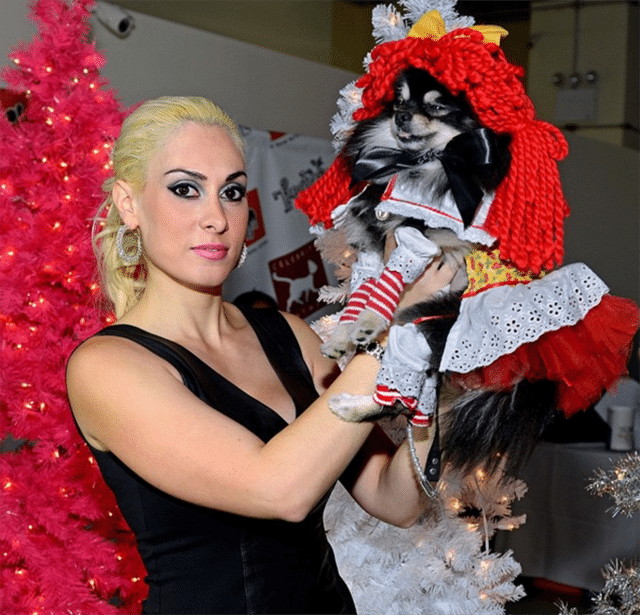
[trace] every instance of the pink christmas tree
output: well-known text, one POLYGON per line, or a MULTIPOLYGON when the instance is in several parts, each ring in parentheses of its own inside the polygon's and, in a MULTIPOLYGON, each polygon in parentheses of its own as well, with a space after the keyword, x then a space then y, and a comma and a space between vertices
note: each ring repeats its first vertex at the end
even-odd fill
POLYGON ((91 219, 103 198, 101 186, 110 169, 109 152, 125 113, 98 73, 105 61, 89 40, 89 0, 40 0, 33 5, 31 15, 40 30, 34 40, 9 54, 14 64, 2 72, 8 87, 28 95, 27 110, 16 125, 0 117, 0 440, 9 434, 20 443, 16 451, 0 454, 0 588, 2 613, 99 613, 138 612, 147 589, 142 579, 145 573, 130 532, 102 480, 91 453, 77 433, 67 403, 64 378, 66 360, 76 345, 113 319, 99 307, 99 288, 95 281, 95 264, 90 242, 91 219))

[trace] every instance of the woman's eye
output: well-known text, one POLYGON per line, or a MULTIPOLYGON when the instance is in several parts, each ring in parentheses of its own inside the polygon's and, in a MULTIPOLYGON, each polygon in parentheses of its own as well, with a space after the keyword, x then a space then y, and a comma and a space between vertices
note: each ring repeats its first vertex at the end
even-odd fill
POLYGON ((194 198, 199 196, 199 192, 196 187, 188 183, 181 182, 168 187, 176 196, 183 198, 194 198))
POLYGON ((220 197, 227 201, 234 202, 238 202, 242 200, 245 196, 247 191, 246 187, 240 184, 233 183, 225 186, 221 189, 219 193, 220 197))

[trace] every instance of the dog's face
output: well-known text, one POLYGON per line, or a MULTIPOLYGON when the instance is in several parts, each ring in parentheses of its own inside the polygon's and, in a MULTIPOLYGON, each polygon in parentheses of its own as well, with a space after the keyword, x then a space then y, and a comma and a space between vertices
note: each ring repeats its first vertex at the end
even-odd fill
POLYGON ((396 82, 394 100, 381 115, 371 120, 363 122, 356 130, 347 148, 348 153, 357 155, 361 149, 373 146, 396 148, 412 152, 441 151, 452 138, 460 133, 480 127, 463 95, 453 96, 426 71, 410 67, 400 75, 396 82))
POLYGON ((477 127, 478 125, 469 106, 462 96, 453 96, 426 71, 410 68, 401 74, 396 83, 393 111, 389 121, 390 131, 400 148, 409 151, 441 150, 452 138, 461 133, 477 127))

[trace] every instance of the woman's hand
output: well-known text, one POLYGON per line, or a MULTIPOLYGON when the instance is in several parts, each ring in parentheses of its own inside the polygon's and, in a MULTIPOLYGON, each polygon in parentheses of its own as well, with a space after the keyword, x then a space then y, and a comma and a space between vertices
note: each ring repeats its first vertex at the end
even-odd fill
MULTIPOLYGON (((450 264, 445 262, 442 256, 438 256, 432 260, 421 275, 412 283, 407 286, 403 292, 398 306, 396 312, 433 297, 436 293, 450 284, 457 271, 457 267, 454 263, 450 264)), ((387 261, 391 252, 398 246, 393 233, 389 233, 386 238, 384 260, 387 261)))

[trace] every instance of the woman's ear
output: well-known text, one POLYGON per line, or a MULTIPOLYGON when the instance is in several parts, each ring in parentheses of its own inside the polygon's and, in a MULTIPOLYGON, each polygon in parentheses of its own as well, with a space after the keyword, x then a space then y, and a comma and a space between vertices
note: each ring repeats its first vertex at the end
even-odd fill
POLYGON ((137 212, 137 197, 135 192, 131 186, 125 181, 119 180, 113 185, 112 194, 113 200, 123 222, 132 230, 138 227, 137 212))

